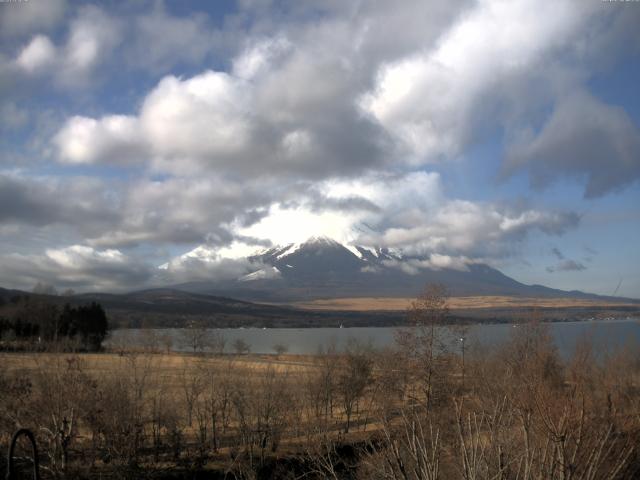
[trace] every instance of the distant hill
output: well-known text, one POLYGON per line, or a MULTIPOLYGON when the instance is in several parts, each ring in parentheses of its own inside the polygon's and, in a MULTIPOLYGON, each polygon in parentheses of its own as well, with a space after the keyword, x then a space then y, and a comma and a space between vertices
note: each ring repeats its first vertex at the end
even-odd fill
POLYGON ((26 296, 61 306, 66 303, 78 305, 96 301, 104 307, 113 327, 182 327, 193 321, 200 322, 211 327, 227 328, 246 327, 308 327, 331 326, 397 325, 403 323, 406 317, 404 312, 384 312, 316 311, 283 306, 260 304, 216 296, 197 294, 166 288, 144 290, 121 294, 101 293, 90 293, 67 296, 43 295, 17 290, 0 289, 0 318, 2 314, 2 305, 10 302, 13 297, 26 296))
MULTIPOLYGON (((249 302, 226 297, 192 293, 168 288, 151 289, 121 294, 99 293, 90 293, 68 296, 41 295, 17 290, 0 289, 0 318, 3 313, 3 304, 9 303, 14 296, 26 296, 60 306, 66 303, 78 305, 96 301, 105 308, 111 325, 115 328, 161 327, 166 328, 180 328, 194 321, 211 327, 224 328, 251 327, 261 328, 294 327, 320 327, 391 326, 404 324, 407 318, 406 307, 399 306, 395 309, 383 308, 368 310, 355 310, 348 307, 327 309, 320 305, 303 308, 249 302)), ((566 307, 559 301, 557 305, 539 308, 543 319, 554 321, 558 320, 636 316, 640 313, 640 302, 634 301, 612 305, 598 304, 566 307)), ((454 308, 451 312, 451 320, 461 322, 507 322, 527 319, 531 311, 531 306, 503 305, 486 308, 454 308)), ((377 299, 384 303, 385 299, 377 299)))

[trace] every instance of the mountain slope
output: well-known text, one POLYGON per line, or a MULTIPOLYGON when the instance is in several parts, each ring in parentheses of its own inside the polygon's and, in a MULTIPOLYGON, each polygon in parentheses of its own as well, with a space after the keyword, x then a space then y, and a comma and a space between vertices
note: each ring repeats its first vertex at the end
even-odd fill
POLYGON ((497 295, 543 297, 606 298, 577 291, 568 292, 537 285, 525 285, 484 264, 458 261, 444 256, 425 257, 406 255, 400 251, 343 245, 331 239, 323 237, 314 237, 303 243, 280 246, 259 252, 247 258, 255 269, 237 279, 229 281, 203 281, 186 283, 174 287, 186 291, 228 296, 256 301, 274 301, 285 302, 326 298, 367 297, 379 296, 388 297, 415 297, 426 283, 443 283, 454 296, 497 295))

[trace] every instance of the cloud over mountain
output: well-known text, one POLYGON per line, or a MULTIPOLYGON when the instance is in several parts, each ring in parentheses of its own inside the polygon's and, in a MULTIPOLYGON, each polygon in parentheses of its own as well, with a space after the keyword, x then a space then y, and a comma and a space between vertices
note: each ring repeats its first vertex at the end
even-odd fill
MULTIPOLYGON (((77 4, 53 0, 43 7, 2 5, 0 63, 1 118, 0 191, 0 231, 8 236, 1 254, 20 253, 45 259, 46 251, 82 246, 99 252, 115 250, 150 268, 199 246, 226 248, 248 239, 257 246, 302 241, 313 235, 327 235, 344 243, 406 250, 423 256, 421 262, 463 268, 467 261, 528 263, 530 245, 551 236, 568 258, 581 258, 565 240, 594 220, 586 211, 629 208, 640 176, 639 106, 632 99, 640 41, 637 32, 640 9, 617 2, 462 1, 352 2, 297 3, 243 2, 192 6, 157 2, 105 6, 96 2, 77 4)), ((201 271, 195 259, 190 266, 194 276, 216 275, 210 264, 201 271)), ((235 264, 218 270, 240 272, 235 264)), ((69 265, 57 264, 63 278, 69 265)))

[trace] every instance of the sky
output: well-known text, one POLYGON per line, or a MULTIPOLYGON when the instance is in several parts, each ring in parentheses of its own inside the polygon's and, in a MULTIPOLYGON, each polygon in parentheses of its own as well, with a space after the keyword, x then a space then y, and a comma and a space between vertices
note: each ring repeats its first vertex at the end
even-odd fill
POLYGON ((208 2, 26 0, 0 3, 0 287, 30 289, 39 282, 62 289, 124 291, 200 278, 221 278, 246 273, 246 253, 323 234, 346 244, 388 248, 454 265, 488 264, 525 283, 640 299, 640 2, 588 0, 515 0, 297 1, 245 0, 208 2))

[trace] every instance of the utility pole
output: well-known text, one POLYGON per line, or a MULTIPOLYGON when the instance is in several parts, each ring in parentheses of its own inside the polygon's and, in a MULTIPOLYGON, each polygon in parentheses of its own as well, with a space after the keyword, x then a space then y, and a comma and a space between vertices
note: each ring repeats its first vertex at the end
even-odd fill
POLYGON ((462 389, 464 390, 465 370, 465 337, 460 337, 461 346, 462 360, 462 389))

